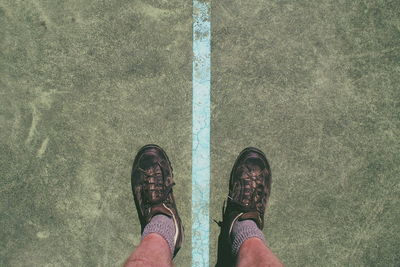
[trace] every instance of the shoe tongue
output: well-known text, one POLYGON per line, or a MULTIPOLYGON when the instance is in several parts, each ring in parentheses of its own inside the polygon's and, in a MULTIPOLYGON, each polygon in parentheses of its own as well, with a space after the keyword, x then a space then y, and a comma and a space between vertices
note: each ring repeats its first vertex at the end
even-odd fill
POLYGON ((150 221, 152 217, 158 214, 162 214, 168 216, 168 217, 172 217, 173 215, 169 209, 162 203, 157 205, 156 205, 152 207, 151 208, 148 218, 149 218, 149 222, 150 221))

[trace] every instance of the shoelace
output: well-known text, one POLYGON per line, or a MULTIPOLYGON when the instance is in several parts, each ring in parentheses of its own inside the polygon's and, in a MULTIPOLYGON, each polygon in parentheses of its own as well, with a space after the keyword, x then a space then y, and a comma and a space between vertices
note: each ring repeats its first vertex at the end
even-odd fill
MULTIPOLYGON (((160 197, 159 197, 157 201, 153 201, 152 203, 147 203, 146 202, 145 207, 150 207, 150 206, 159 204, 165 202, 174 185, 175 185, 175 182, 167 186, 165 186, 165 182, 163 178, 162 171, 160 172, 156 172, 151 175, 150 175, 143 169, 139 167, 138 170, 142 172, 146 177, 147 178, 141 186, 143 187, 148 186, 152 184, 156 185, 154 189, 149 189, 149 191, 153 191, 158 192, 158 195, 162 196, 160 197), (148 182, 149 178, 155 178, 155 182, 154 183, 150 183, 148 182)), ((161 170, 161 166, 159 162, 156 163, 160 166, 161 170)))
MULTIPOLYGON (((237 209, 245 213, 248 212, 252 211, 257 210, 256 203, 257 202, 251 200, 254 200, 256 195, 261 191, 259 186, 257 185, 251 193, 252 194, 244 194, 243 199, 248 203, 250 203, 250 205, 243 205, 242 202, 235 200, 230 196, 228 194, 228 200, 230 205, 236 206, 236 210, 237 209)), ((253 180, 255 181, 260 178, 263 173, 264 175, 264 171, 258 175, 254 176, 255 175, 251 175, 251 170, 250 171, 247 167, 247 174, 249 175, 249 179, 243 179, 244 183, 242 186, 245 188, 250 187, 248 188, 252 188, 251 184, 253 180)), ((224 215, 225 213, 227 200, 224 200, 224 201, 222 209, 222 214, 224 215)), ((223 221, 218 221, 214 219, 212 220, 217 223, 219 227, 222 227, 223 223, 223 221)))
POLYGON ((255 196, 262 192, 262 185, 258 184, 257 183, 258 180, 262 179, 264 174, 265 170, 264 170, 260 173, 257 175, 252 174, 252 171, 248 168, 247 167, 245 171, 248 177, 248 179, 243 179, 244 183, 243 186, 245 189, 244 197, 243 198, 243 202, 250 203, 252 204, 250 205, 251 206, 247 205, 245 207, 249 206, 252 209, 256 208, 255 201, 251 201, 255 200, 255 196), (256 187, 253 187, 252 184, 253 182, 256 183, 256 187), (251 194, 246 194, 249 193, 251 194))
MULTIPOLYGON (((228 199, 230 205, 236 206, 236 209, 240 210, 241 212, 246 213, 252 211, 256 208, 254 203, 250 206, 245 206, 240 203, 240 202, 233 199, 229 196, 228 197, 229 201, 228 199)), ((222 214, 224 215, 225 213, 227 200, 224 200, 224 201, 222 209, 222 214)), ((222 221, 218 221, 214 219, 212 220, 216 223, 217 223, 219 227, 222 227, 223 223, 223 219, 222 221)))
MULTIPOLYGON (((223 221, 218 221, 214 219, 212 220, 216 223, 218 223, 216 224, 220 227, 222 227, 223 223, 223 221)), ((222 213, 224 216, 226 205, 226 200, 224 200, 222 209, 222 213)), ((229 196, 228 197, 229 199, 229 196)))

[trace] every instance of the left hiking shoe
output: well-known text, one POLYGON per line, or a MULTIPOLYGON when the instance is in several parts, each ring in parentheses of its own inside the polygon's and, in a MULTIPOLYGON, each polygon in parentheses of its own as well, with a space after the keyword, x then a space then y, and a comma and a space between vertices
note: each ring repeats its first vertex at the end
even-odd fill
POLYGON ((173 219, 175 228, 175 235, 174 239, 175 249, 173 255, 174 257, 179 250, 183 241, 184 229, 176 207, 172 188, 175 184, 173 181, 173 169, 166 153, 161 147, 153 144, 149 144, 142 147, 137 154, 134 160, 133 165, 131 179, 132 189, 135 203, 141 225, 141 233, 143 233, 144 228, 150 221, 152 217, 158 214, 163 214, 173 219))

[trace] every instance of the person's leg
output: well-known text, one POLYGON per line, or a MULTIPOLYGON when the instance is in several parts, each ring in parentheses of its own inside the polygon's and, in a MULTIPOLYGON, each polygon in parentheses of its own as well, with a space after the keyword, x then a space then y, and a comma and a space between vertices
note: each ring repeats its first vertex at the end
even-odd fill
POLYGON ((284 266, 279 260, 265 244, 261 239, 253 237, 254 238, 250 238, 243 242, 239 250, 236 263, 236 266, 241 267, 249 266, 258 267, 273 267, 284 266))
POLYGON ((144 238, 139 245, 135 250, 129 257, 125 263, 124 267, 153 267, 172 266, 172 255, 168 244, 166 240, 160 235, 156 233, 151 233, 144 238))
POLYGON ((283 266, 277 258, 268 247, 263 233, 258 227, 255 221, 248 219, 246 220, 238 220, 234 222, 232 226, 232 230, 230 235, 232 244, 232 248, 231 252, 237 267, 238 266, 283 266))

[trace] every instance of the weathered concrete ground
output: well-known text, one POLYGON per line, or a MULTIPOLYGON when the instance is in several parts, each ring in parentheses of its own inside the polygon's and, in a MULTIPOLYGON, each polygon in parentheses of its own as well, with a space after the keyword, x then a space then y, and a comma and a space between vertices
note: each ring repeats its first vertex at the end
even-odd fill
MULTIPOLYGON (((400 156, 399 129, 400 93, 400 7, 396 1, 229 1, 214 1, 212 21, 213 29, 213 110, 212 115, 213 217, 220 217, 220 208, 226 193, 227 178, 234 160, 241 149, 249 145, 258 146, 266 152, 272 166, 273 186, 265 233, 273 251, 277 253, 288 266, 395 266, 399 264, 400 230, 398 223, 400 156)), ((213 224, 213 234, 217 233, 217 226, 213 224)))
MULTIPOLYGON (((172 161, 177 181, 177 202, 186 226, 190 225, 190 207, 185 202, 190 199, 191 161, 191 4, 186 1, 154 1, 148 4, 137 1, 7 1, 1 0, 0 5, 2 39, 1 48, 1 197, 0 266, 109 266, 121 264, 139 242, 140 230, 130 186, 130 175, 132 160, 139 147, 147 143, 156 143, 164 147, 172 161)), ((183 248, 177 259, 177 265, 182 265, 191 258, 190 244, 183 248)), ((186 232, 190 237, 190 226, 186 232)))
MULTIPOLYGON (((189 266, 191 254, 190 240, 191 194, 191 124, 192 12, 191 1, 97 1, 93 0, 45 1, 0 0, 0 226, 0 266, 120 266, 140 240, 140 229, 130 189, 130 171, 133 158, 138 148, 147 143, 156 143, 164 147, 173 164, 176 182, 175 193, 186 231, 186 241, 175 262, 177 266, 189 266)), ((237 154, 246 146, 257 146, 266 152, 272 166, 273 184, 265 231, 271 247, 287 266, 395 266, 399 264, 400 231, 399 226, 399 158, 400 8, 396 1, 327 1, 244 1, 222 0, 212 2, 212 183, 211 218, 220 219, 223 200, 226 196, 229 173, 237 154)), ((217 225, 211 222, 211 260, 215 262, 217 225)))

